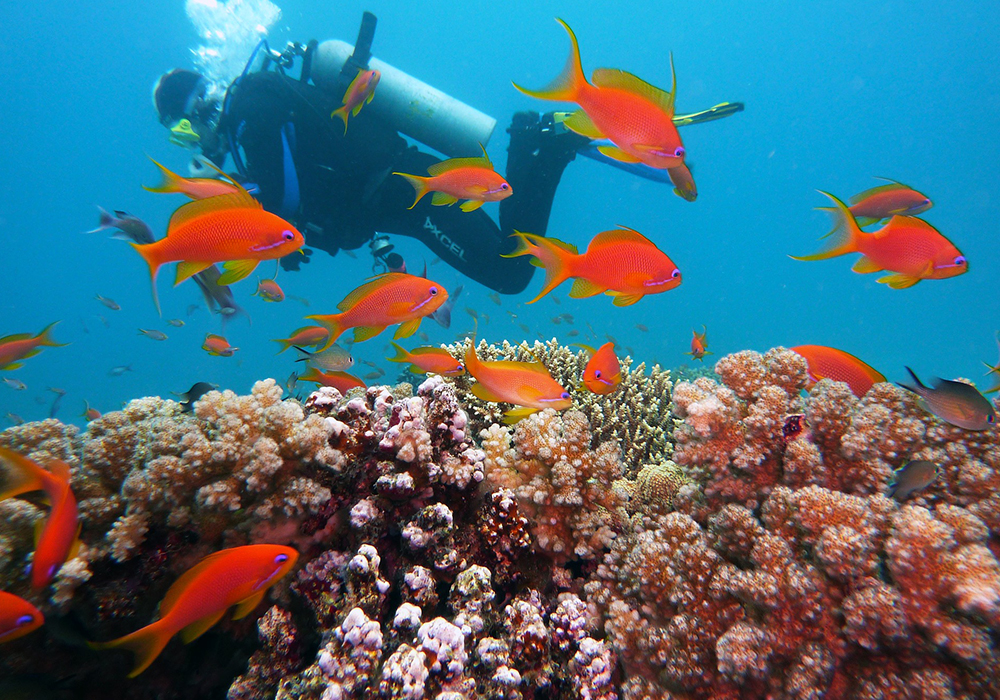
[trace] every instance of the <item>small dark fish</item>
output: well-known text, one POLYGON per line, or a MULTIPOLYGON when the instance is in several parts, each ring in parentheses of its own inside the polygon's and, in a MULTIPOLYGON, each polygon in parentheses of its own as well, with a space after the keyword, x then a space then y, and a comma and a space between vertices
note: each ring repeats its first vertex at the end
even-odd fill
POLYGON ((373 368, 378 368, 378 364, 371 361, 366 360, 362 360, 362 363, 367 365, 373 368))
POLYGON ((293 393, 297 385, 298 379, 298 374, 293 371, 285 383, 285 387, 288 393, 291 394, 293 393))
POLYGON ((441 261, 440 257, 436 257, 432 259, 432 260, 429 264, 429 266, 434 266, 440 263, 441 261))
POLYGON ((355 360, 344 348, 335 343, 325 350, 318 352, 311 352, 299 346, 292 346, 303 355, 295 362, 307 362, 309 366, 328 371, 343 371, 353 366, 355 360))
POLYGON ((357 259, 357 255, 352 251, 344 249, 340 250, 342 252, 349 257, 353 259, 357 259))
POLYGON ((452 292, 449 297, 436 311, 431 314, 431 318, 441 326, 445 328, 450 328, 452 310, 457 299, 463 291, 464 285, 458 285, 452 292))
POLYGON ((108 230, 118 230, 119 232, 112 235, 112 239, 130 241, 140 244, 149 244, 155 242, 155 237, 150 227, 141 220, 122 211, 116 210, 114 216, 99 206, 100 213, 99 226, 85 233, 96 233, 108 230))
POLYGON ((212 265, 193 277, 201 290, 206 304, 211 312, 218 313, 223 316, 222 323, 224 331, 229 316, 244 315, 252 325, 250 317, 236 302, 229 286, 217 284, 222 274, 216 265, 212 265))
POLYGON ((531 331, 530 327, 526 324, 520 322, 519 326, 521 330, 525 333, 530 333, 531 331))
POLYGON ((158 330, 154 330, 146 329, 139 328, 139 333, 147 336, 154 340, 161 341, 167 340, 168 336, 164 333, 158 330))
POLYGON ((48 387, 48 390, 58 395, 58 396, 62 396, 66 395, 67 391, 61 388, 53 387, 48 387))
POLYGON ((104 297, 97 293, 94 298, 106 307, 114 311, 122 310, 121 309, 120 305, 112 299, 104 297))
POLYGON ((8 386, 15 390, 22 391, 27 389, 27 386, 20 380, 11 378, 3 377, 3 382, 8 386))
POLYGON ((21 416, 12 412, 8 412, 4 415, 12 425, 22 425, 25 421, 21 416))
POLYGON ((187 392, 175 394, 183 399, 181 403, 183 413, 192 412, 194 403, 208 392, 216 389, 218 385, 205 382, 196 382, 187 392))
POLYGON ((569 313, 564 313, 559 316, 568 324, 574 324, 574 316, 569 313))
POLYGON ((465 307, 465 310, 468 315, 477 321, 479 318, 479 314, 477 310, 471 307, 465 307))
POLYGON ((378 371, 366 373, 363 378, 367 380, 373 380, 384 376, 385 372, 379 369, 378 371))
POLYGON ((575 337, 579 336, 579 332, 576 329, 572 329, 567 332, 568 337, 575 337))
POLYGON ((550 322, 554 325, 559 325, 562 323, 562 319, 560 316, 556 316, 552 318, 551 317, 550 322))
POLYGON ((49 390, 56 394, 52 404, 51 404, 48 417, 51 418, 55 418, 62 400, 66 393, 66 391, 62 389, 53 387, 49 387, 49 390))
POLYGON ((200 306, 196 304, 192 304, 187 307, 186 312, 186 316, 190 316, 195 312, 200 309, 200 306))
POLYGON ((969 430, 980 431, 989 429, 996 424, 996 415, 992 405, 974 386, 960 382, 936 378, 933 389, 924 385, 910 368, 906 367, 916 386, 898 383, 898 385, 920 396, 926 402, 929 412, 948 423, 969 430))
POLYGON ((186 323, 180 319, 169 319, 165 322, 174 327, 183 327, 186 323))
POLYGON ((489 299, 499 306, 502 303, 499 294, 495 292, 492 292, 488 294, 489 299))
POLYGON ((901 502, 905 500, 912 494, 923 489, 935 480, 939 472, 937 465, 932 462, 924 460, 917 460, 909 462, 894 472, 894 478, 889 487, 887 495, 901 502))
POLYGON ((646 325, 642 324, 636 324, 635 327, 638 330, 645 333, 649 331, 649 329, 646 325))
POLYGON ((421 331, 418 335, 418 338, 424 343, 428 343, 429 341, 429 337, 427 333, 421 331))
POLYGON ((117 366, 108 371, 108 375, 112 377, 117 377, 121 376, 126 372, 134 371, 133 370, 130 364, 125 366, 117 366))
POLYGON ((614 338, 611 334, 605 333, 605 337, 607 340, 615 345, 619 345, 619 343, 616 338, 614 338))
POLYGON ((554 295, 550 295, 550 297, 555 304, 557 305, 561 305, 561 301, 558 297, 554 295))

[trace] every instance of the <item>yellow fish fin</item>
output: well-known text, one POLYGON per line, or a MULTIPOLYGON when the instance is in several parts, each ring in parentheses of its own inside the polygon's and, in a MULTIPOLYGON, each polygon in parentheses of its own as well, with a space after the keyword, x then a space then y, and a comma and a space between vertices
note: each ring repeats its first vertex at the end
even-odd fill
POLYGON ((626 163, 637 163, 641 161, 634 156, 626 153, 616 146, 603 145, 598 147, 598 151, 607 157, 626 163))
POLYGON ((860 274, 865 274, 878 272, 884 269, 866 256, 863 256, 858 259, 852 267, 853 271, 860 274))
POLYGON ((899 273, 882 277, 877 280, 879 283, 883 283, 894 289, 902 289, 911 287, 921 281, 921 278, 907 275, 899 273))
POLYGON ((479 382, 478 383, 473 384, 470 390, 477 397, 484 401, 495 402, 501 402, 503 399, 479 382))
POLYGON ((184 643, 187 644, 195 640, 205 633, 209 629, 220 621, 226 610, 222 610, 217 613, 209 615, 185 627, 181 632, 181 638, 184 643))
POLYGON ((629 306, 634 304, 640 300, 645 295, 639 294, 625 294, 618 292, 609 291, 608 294, 614 297, 613 304, 620 307, 629 306))
POLYGON ((674 97, 676 89, 676 77, 673 67, 672 53, 670 59, 673 81, 673 92, 668 92, 649 84, 632 74, 618 69, 596 69, 592 74, 592 82, 597 87, 623 90, 639 96, 655 104, 671 117, 674 113, 674 97))
POLYGON ((352 116, 357 116, 360 112, 365 103, 366 102, 362 101, 355 106, 352 111, 352 116))
POLYGON ((454 205, 458 200, 458 198, 445 192, 435 191, 432 196, 432 200, 431 201, 432 205, 437 206, 454 205))
POLYGON ((473 168, 483 168, 492 170, 493 166, 491 162, 484 152, 484 156, 478 157, 454 158, 450 159, 431 165, 428 169, 428 175, 435 176, 457 169, 466 167, 473 168))
POLYGON ((608 288, 596 284, 589 280, 582 278, 577 278, 573 283, 569 293, 570 298, 587 298, 604 292, 608 288))
POLYGON ((17 369, 23 366, 23 363, 18 362, 2 366, 0 366, 0 370, 4 370, 5 371, 10 370, 17 369))
POLYGON ((521 420, 538 411, 538 409, 525 407, 519 407, 505 412, 503 420, 504 424, 509 425, 515 424, 521 420))
POLYGON ((240 602, 234 611, 232 620, 239 620, 251 613, 260 603, 263 599, 267 591, 266 588, 257 592, 240 602))
POLYGON ((354 338, 355 342, 361 342, 376 336, 385 330, 385 326, 359 326, 354 329, 354 338))
POLYGON ((859 227, 864 227, 877 222, 881 220, 874 217, 856 217, 856 221, 859 227))
POLYGON ((170 218, 167 232, 167 236, 179 227, 207 214, 236 208, 251 209, 261 209, 262 205, 244 190, 235 193, 225 194, 198 200, 194 200, 179 207, 170 218))
POLYGON ((422 317, 418 317, 418 318, 407 321, 399 325, 394 335, 394 339, 407 338, 413 335, 418 329, 421 323, 422 317))
POLYGON ((481 207, 485 203, 481 200, 467 200, 460 205, 460 209, 465 212, 470 212, 475 210, 481 207))
POLYGON ((334 110, 331 114, 331 119, 339 118, 343 121, 344 127, 344 134, 346 135, 348 127, 348 112, 345 105, 334 110))
POLYGON ((568 129, 576 133, 591 139, 601 139, 606 137, 582 109, 572 113, 563 123, 568 129))
POLYGON ((177 285, 212 265, 212 262, 194 261, 180 261, 177 266, 176 275, 174 285, 177 285))
POLYGON ((249 259, 241 260, 226 261, 222 266, 226 271, 221 275, 217 283, 219 286, 227 286, 245 278, 252 273, 259 263, 258 260, 249 259))

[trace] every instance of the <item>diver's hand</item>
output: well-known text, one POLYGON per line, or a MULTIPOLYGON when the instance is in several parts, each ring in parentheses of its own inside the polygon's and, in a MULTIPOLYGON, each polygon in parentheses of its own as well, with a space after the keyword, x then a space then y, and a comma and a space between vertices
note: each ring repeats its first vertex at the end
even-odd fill
POLYGON ((291 254, 280 258, 280 264, 282 268, 287 271, 298 271, 301 265, 308 263, 313 253, 312 249, 308 248, 302 248, 302 254, 291 254))

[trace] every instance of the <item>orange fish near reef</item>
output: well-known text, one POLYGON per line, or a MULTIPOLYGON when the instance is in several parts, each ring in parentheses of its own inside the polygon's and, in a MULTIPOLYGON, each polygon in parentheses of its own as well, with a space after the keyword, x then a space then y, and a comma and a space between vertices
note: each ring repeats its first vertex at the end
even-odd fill
POLYGON ((27 333, 13 334, 0 338, 0 370, 11 370, 19 368, 24 364, 19 361, 38 354, 43 346, 54 347, 65 346, 52 340, 50 336, 51 330, 58 322, 47 325, 36 337, 27 333))
POLYGON ((396 343, 391 343, 397 353, 392 357, 386 358, 392 362, 410 363, 409 371, 416 374, 436 373, 445 376, 460 376, 465 373, 465 369, 461 362, 453 356, 446 349, 437 347, 418 347, 412 351, 408 351, 396 343))
POLYGON ((291 347, 296 345, 303 346, 313 346, 325 342, 329 335, 329 331, 325 328, 321 326, 308 326, 297 329, 289 338, 281 339, 274 339, 274 342, 278 342, 282 347, 278 354, 282 353, 291 347))
POLYGON ((230 346, 229 341, 222 336, 213 334, 207 334, 202 347, 209 354, 214 356, 231 357, 239 348, 230 346))
POLYGON ((59 460, 51 460, 48 465, 50 470, 43 469, 40 465, 18 453, 5 448, 0 448, 0 500, 36 491, 44 491, 50 503, 50 512, 40 532, 31 567, 31 582, 33 587, 41 588, 47 585, 70 556, 76 544, 79 531, 77 503, 70 487, 70 466, 59 460))
MULTIPOLYGON (((875 187, 855 195, 848 200, 849 210, 860 228, 897 215, 915 216, 930 209, 933 205, 929 198, 904 184, 884 178, 877 179, 887 180, 888 184, 875 187)), ((819 209, 837 216, 837 209, 824 207, 819 209)))
POLYGON ((394 335, 395 339, 408 337, 416 332, 423 317, 430 315, 448 299, 447 291, 439 284, 423 277, 402 273, 386 273, 374 278, 352 291, 337 307, 342 313, 327 315, 312 315, 305 318, 318 322, 330 332, 322 351, 333 344, 346 329, 354 328, 354 342, 367 340, 379 334, 389 325, 401 324, 394 335))
POLYGON ((582 383, 585 388, 598 395, 606 395, 611 393, 622 383, 622 375, 619 361, 615 352, 613 343, 608 342, 595 350, 587 346, 580 345, 591 354, 583 373, 582 383))
POLYGON ((147 191, 159 193, 182 193, 192 199, 204 199, 216 196, 230 194, 238 194, 242 188, 227 175, 213 165, 212 167, 225 179, 207 178, 185 178, 175 173, 151 158, 152 162, 160 169, 162 177, 161 183, 155 187, 142 187, 147 191))
POLYGON ((159 314, 160 309, 156 288, 156 279, 160 266, 170 262, 178 262, 175 285, 204 270, 217 262, 224 262, 225 271, 218 280, 218 285, 229 285, 249 275, 261 261, 280 258, 301 248, 304 242, 302 234, 287 221, 263 209, 260 203, 240 187, 240 192, 193 201, 177 209, 171 217, 166 237, 151 244, 130 243, 149 264, 154 300, 159 314))
POLYGON ((285 295, 283 291, 273 278, 264 280, 259 280, 257 290, 253 295, 260 296, 265 302, 280 302, 285 299, 285 295))
POLYGON ((44 623, 44 618, 41 612, 29 602, 15 595, 0 591, 0 644, 13 640, 26 635, 38 628, 44 623))
POLYGON ((414 187, 416 194, 415 202, 408 208, 413 209, 423 196, 430 192, 434 193, 431 202, 434 206, 452 205, 461 199, 468 200, 459 206, 463 211, 468 212, 480 208, 484 202, 500 201, 512 195, 513 190, 507 181, 495 171, 484 149, 482 157, 464 158, 454 158, 434 164, 428 168, 428 177, 419 176, 396 172, 392 174, 401 176, 414 187))
POLYGON ((691 351, 684 354, 688 354, 697 360, 702 360, 705 355, 713 353, 707 350, 707 330, 703 325, 703 332, 700 334, 693 330, 693 337, 691 341, 691 351))
POLYGON ((349 389, 357 387, 364 388, 367 387, 362 380, 344 371, 323 371, 313 367, 309 367, 306 372, 298 376, 298 381, 308 381, 316 383, 322 386, 333 387, 345 395, 349 389))
POLYGON ((830 347, 814 345, 801 345, 789 349, 802 356, 807 361, 810 384, 809 389, 823 378, 848 384, 853 394, 858 397, 863 397, 875 383, 885 382, 886 378, 879 372, 858 358, 844 351, 830 347))
POLYGON ((668 169, 668 175, 672 183, 675 187, 673 193, 689 202, 695 201, 697 197, 697 188, 688 164, 682 164, 668 169))
POLYGON ((230 607, 237 606, 232 619, 238 620, 252 612, 263 599, 268 589, 289 572, 297 561, 298 553, 295 549, 282 545, 258 544, 226 549, 207 556, 180 577, 168 590, 160 606, 160 619, 131 634, 109 642, 89 644, 94 649, 126 648, 134 653, 136 665, 128 675, 133 679, 152 663, 173 636, 180 632, 185 643, 190 643, 220 621, 230 607))
POLYGON ((561 74, 545 88, 533 92, 514 84, 515 88, 527 95, 546 100, 576 102, 581 108, 564 122, 567 128, 591 139, 609 138, 615 146, 601 146, 597 149, 606 156, 625 162, 635 163, 640 162, 657 169, 680 167, 684 162, 685 150, 673 120, 675 111, 676 79, 671 55, 672 86, 670 92, 663 91, 624 71, 613 69, 596 69, 592 75, 593 84, 588 83, 582 71, 578 43, 574 33, 563 20, 557 19, 571 38, 571 51, 561 74))
POLYGON ((472 394, 485 401, 511 403, 522 407, 506 411, 504 421, 510 425, 539 410, 549 408, 561 411, 572 406, 570 394, 554 380, 545 366, 541 362, 495 361, 483 362, 479 360, 475 345, 475 338, 472 338, 464 357, 466 370, 477 382, 471 388, 472 394))
POLYGON ((832 233, 833 245, 827 250, 808 256, 790 256, 797 260, 821 260, 857 252, 862 254, 851 269, 862 274, 884 271, 894 272, 877 280, 895 289, 911 287, 924 279, 940 279, 953 277, 968 272, 967 260, 956 247, 931 225, 918 218, 907 216, 893 216, 887 225, 872 233, 864 233, 845 204, 829 193, 821 192, 835 203, 839 223, 832 233))
POLYGON ((575 246, 555 239, 517 232, 517 249, 502 257, 534 256, 545 270, 546 276, 542 291, 528 303, 534 303, 567 279, 576 278, 569 294, 573 298, 589 297, 604 292, 614 297, 614 306, 627 306, 635 303, 648 294, 663 292, 678 286, 682 280, 680 271, 674 263, 648 239, 636 231, 623 227, 600 233, 592 239, 585 253, 578 254, 575 246))
POLYGON ((360 70, 347 89, 343 98, 342 106, 331 113, 331 118, 341 118, 344 124, 344 134, 347 134, 348 122, 348 113, 356 117, 364 105, 371 102, 374 96, 375 90, 381 78, 381 73, 377 70, 360 70))

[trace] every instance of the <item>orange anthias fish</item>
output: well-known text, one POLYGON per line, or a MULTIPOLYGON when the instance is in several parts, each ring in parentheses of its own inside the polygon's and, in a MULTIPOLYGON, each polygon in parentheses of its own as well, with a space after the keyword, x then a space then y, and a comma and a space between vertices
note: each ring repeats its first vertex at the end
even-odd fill
POLYGON ((213 334, 207 334, 202 347, 209 354, 214 356, 231 357, 239 348, 230 346, 229 341, 222 336, 213 334))
POLYGON ((57 321, 45 327, 36 337, 26 333, 13 334, 0 338, 0 370, 11 370, 19 368, 24 364, 19 361, 38 354, 43 346, 52 347, 60 347, 66 345, 54 342, 50 336, 51 329, 59 322, 57 321))
POLYGON ((371 70, 360 70, 346 91, 342 102, 343 106, 331 112, 331 118, 341 118, 344 124, 344 133, 347 134, 348 122, 348 113, 356 117, 364 105, 371 102, 382 74, 377 70, 371 70))
POLYGON ((44 623, 44 616, 36 607, 29 602, 15 595, 0 590, 0 644, 13 640, 26 635, 38 628, 44 623))
POLYGON ((333 387, 345 395, 349 389, 356 387, 365 388, 366 386, 362 380, 344 371, 323 371, 314 367, 309 367, 306 372, 298 376, 298 381, 308 381, 316 383, 322 386, 333 387))
POLYGON ((434 206, 452 205, 461 199, 468 200, 459 205, 463 211, 468 212, 480 208, 484 202, 500 201, 512 195, 513 190, 507 181, 495 171, 484 149, 482 157, 464 158, 454 158, 434 164, 428 168, 428 177, 419 176, 396 172, 392 173, 406 179, 413 187, 416 193, 415 202, 408 208, 413 209, 425 194, 434 192, 431 202, 434 206))
POLYGON ((258 287, 254 295, 259 296, 266 302, 280 302, 285 299, 285 295, 283 291, 273 278, 258 281, 258 287))
POLYGON ((693 330, 693 337, 691 343, 691 351, 684 354, 688 354, 697 360, 703 360, 703 357, 708 354, 713 354, 707 350, 707 330, 703 325, 703 332, 700 334, 693 330))
POLYGON ((511 403, 522 407, 505 412, 505 423, 512 424, 541 409, 550 408, 560 411, 569 408, 572 404, 569 392, 557 383, 543 364, 539 362, 497 361, 480 362, 476 351, 475 340, 473 337, 464 357, 466 370, 478 382, 471 387, 472 394, 485 401, 511 403))
POLYGON ((460 376, 465 373, 465 369, 461 362, 453 356, 446 349, 437 347, 418 347, 412 351, 408 351, 396 343, 391 343, 396 351, 395 355, 386 359, 395 362, 410 363, 409 371, 416 374, 436 373, 445 376, 460 376))
POLYGON ((789 348, 790 350, 802 356, 808 364, 809 389, 822 379, 830 379, 848 384, 853 394, 858 397, 863 397, 874 384, 887 381, 885 376, 858 358, 844 351, 830 347, 814 345, 804 345, 789 348))
POLYGON ((517 232, 517 249, 502 257, 534 256, 545 270, 546 276, 542 291, 528 303, 534 303, 567 279, 576 278, 568 296, 575 298, 589 297, 603 292, 613 296, 615 306, 627 306, 635 303, 648 294, 663 292, 678 286, 682 280, 680 271, 674 263, 648 239, 636 231, 624 227, 599 233, 592 239, 585 253, 579 255, 574 246, 555 239, 517 232))
POLYGON ((619 386, 622 381, 621 367, 612 342, 608 342, 596 349, 580 345, 591 354, 583 373, 582 383, 585 388, 598 395, 606 395, 611 393, 619 386))
POLYGON ((324 326, 330 332, 326 342, 320 350, 324 350, 334 343, 345 330, 354 327, 354 342, 367 340, 379 334, 389 325, 401 324, 394 335, 395 339, 408 337, 415 333, 423 317, 430 315, 448 299, 448 293, 441 285, 426 278, 404 273, 387 273, 378 276, 352 291, 337 307, 342 313, 327 315, 314 315, 305 317, 324 326))
POLYGON ((155 165, 160 169, 162 177, 161 183, 155 187, 142 187, 147 191, 159 193, 181 193, 195 200, 230 194, 238 194, 242 188, 231 178, 218 168, 208 163, 224 179, 210 178, 185 178, 173 172, 158 162, 150 158, 155 165))
MULTIPOLYGON (((860 228, 897 215, 915 216, 930 209, 933 205, 929 198, 906 185, 886 178, 878 178, 886 181, 890 184, 878 186, 857 194, 848 200, 849 210, 856 220, 860 228)), ((818 208, 836 215, 837 208, 818 208)))
POLYGON ((298 552, 291 547, 267 544, 257 544, 226 549, 207 556, 180 577, 168 590, 160 606, 160 618, 146 627, 113 641, 88 644, 95 649, 126 648, 134 653, 136 665, 128 676, 133 679, 152 663, 173 636, 180 632, 185 643, 195 640, 220 621, 229 608, 237 606, 232 619, 240 619, 252 612, 263 599, 268 589, 289 572, 297 562, 298 552))
POLYGON ((278 342, 282 347, 278 354, 283 352, 296 345, 303 346, 312 346, 317 345, 326 341, 329 335, 329 331, 325 328, 321 326, 308 326, 297 329, 289 338, 281 339, 274 339, 274 342, 278 342))
POLYGON ((879 278, 878 282, 888 284, 891 288, 900 289, 910 287, 925 279, 943 279, 960 275, 968 271, 968 262, 958 249, 930 224, 918 218, 907 216, 894 216, 886 226, 872 233, 864 233, 845 204, 829 193, 821 192, 835 203, 839 222, 833 233, 833 244, 829 249, 809 256, 790 256, 797 260, 821 260, 857 252, 862 254, 851 269, 862 274, 885 271, 894 273, 879 278))
POLYGON ((262 208, 261 204, 241 188, 239 192, 193 201, 177 209, 171 217, 166 237, 151 244, 130 243, 149 264, 154 299, 158 312, 160 308, 156 288, 156 279, 160 266, 170 262, 178 261, 175 285, 204 270, 217 262, 224 262, 225 271, 218 280, 218 285, 229 285, 249 275, 261 261, 280 258, 301 248, 304 243, 304 237, 292 224, 262 208))
POLYGON ((64 461, 52 460, 49 464, 49 470, 43 469, 40 465, 18 453, 5 448, 0 448, 0 500, 36 491, 44 491, 51 505, 49 515, 41 530, 31 566, 31 582, 33 587, 41 588, 47 585, 70 556, 76 544, 79 531, 77 503, 70 487, 70 468, 64 461))
POLYGON ((670 92, 666 92, 624 71, 613 69, 596 69, 592 75, 593 84, 588 83, 582 71, 578 43, 574 33, 563 20, 557 19, 571 37, 571 51, 561 74, 545 88, 534 92, 513 84, 522 93, 539 99, 574 102, 582 107, 564 122, 566 128, 592 139, 609 138, 615 146, 600 146, 598 150, 606 156, 625 162, 640 162, 657 169, 678 167, 684 163, 685 150, 672 118, 675 112, 676 78, 671 55, 672 87, 670 92))
POLYGON ((690 202, 694 202, 697 197, 697 188, 688 164, 682 164, 668 169, 668 175, 672 183, 675 187, 673 191, 676 195, 690 202))

